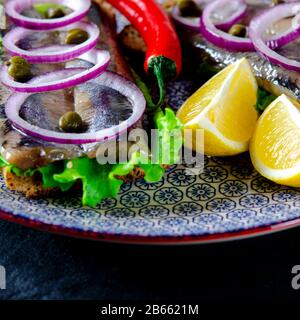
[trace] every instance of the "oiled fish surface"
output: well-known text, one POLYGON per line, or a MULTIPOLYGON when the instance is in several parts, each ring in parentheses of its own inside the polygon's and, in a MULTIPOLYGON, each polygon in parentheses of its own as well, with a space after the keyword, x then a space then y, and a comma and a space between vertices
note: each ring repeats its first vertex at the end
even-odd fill
MULTIPOLYGON (((199 62, 205 59, 217 67, 223 68, 243 57, 247 58, 251 65, 260 85, 267 90, 276 95, 284 93, 295 99, 300 100, 300 74, 297 72, 287 70, 279 66, 273 64, 256 52, 231 52, 215 46, 206 40, 200 35, 183 32, 182 39, 187 39, 188 45, 192 47, 199 59, 199 62)), ((286 56, 294 59, 298 56, 300 60, 299 43, 295 42, 279 50, 279 52, 286 56)))

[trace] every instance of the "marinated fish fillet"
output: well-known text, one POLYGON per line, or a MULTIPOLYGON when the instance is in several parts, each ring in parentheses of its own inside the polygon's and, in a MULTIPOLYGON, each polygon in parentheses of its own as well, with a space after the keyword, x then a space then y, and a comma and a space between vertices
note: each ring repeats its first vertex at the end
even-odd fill
MULTIPOLYGON (((95 114, 96 109, 92 109, 93 104, 100 101, 104 106, 103 88, 97 86, 91 81, 75 88, 40 94, 36 94, 30 97, 22 107, 21 114, 28 121, 48 129, 57 130, 58 120, 63 113, 69 110, 75 110, 81 114, 83 118, 89 125, 90 130, 95 130, 115 124, 127 118, 130 112, 129 103, 126 98, 116 93, 108 97, 113 105, 123 105, 122 112, 107 112, 95 114), (37 112, 32 114, 30 104, 35 106, 37 112)), ((71 159, 87 155, 94 158, 99 144, 77 145, 65 145, 46 142, 42 140, 23 135, 11 126, 4 113, 4 105, 10 93, 5 87, 0 86, 0 134, 1 156, 10 163, 24 170, 30 168, 39 167, 55 161, 71 159)), ((88 19, 101 27, 101 38, 98 48, 110 50, 111 60, 109 70, 119 73, 128 79, 132 79, 130 71, 117 44, 115 16, 111 7, 101 0, 97 0, 90 11, 88 19)), ((36 177, 18 177, 8 171, 4 171, 5 182, 10 189, 22 192, 29 197, 35 197, 46 196, 60 190, 44 190, 41 180, 36 177)), ((63 68, 61 64, 56 65, 34 65, 33 74, 39 74, 63 68)), ((124 179, 128 180, 142 178, 144 174, 141 169, 137 168, 124 179)), ((76 59, 74 67, 87 63, 76 59)), ((142 121, 137 125, 142 128, 142 121)), ((40 40, 37 37, 37 46, 40 40)))
MULTIPOLYGON (((184 48, 191 48, 193 56, 199 57, 199 62, 205 61, 219 69, 224 68, 229 65, 244 57, 250 62, 258 82, 259 86, 276 95, 284 93, 294 99, 300 100, 300 80, 298 72, 289 71, 281 67, 271 63, 257 52, 232 52, 218 47, 203 38, 201 34, 192 31, 188 31, 179 26, 178 30, 184 48)), ((248 8, 246 17, 240 23, 245 25, 249 25, 251 20, 270 7, 274 6, 274 2, 270 1, 259 1, 247 0, 248 8)), ((294 42, 276 51, 281 54, 287 57, 300 60, 299 49, 299 40, 294 42)), ((293 21, 291 17, 279 21, 268 28, 267 33, 270 34, 283 33, 290 28, 293 21)))
MULTIPOLYGON (((290 71, 271 63, 256 52, 230 52, 215 46, 206 40, 199 34, 183 31, 181 31, 181 38, 185 45, 187 45, 192 48, 192 53, 199 58, 199 62, 203 61, 207 61, 214 66, 218 68, 224 68, 229 65, 244 57, 247 58, 251 65, 260 86, 277 96, 284 93, 294 99, 300 100, 300 76, 298 72, 290 71)), ((299 42, 296 41, 278 50, 281 54, 294 59, 300 59, 299 48, 299 42)))
MULTIPOLYGON (((65 112, 74 110, 80 113, 85 121, 89 124, 89 130, 99 130, 117 124, 130 116, 130 104, 126 98, 116 92, 108 96, 107 93, 108 88, 102 88, 91 81, 75 88, 39 94, 35 94, 31 96, 22 107, 21 112, 22 117, 31 123, 42 127, 49 130, 60 130, 57 126, 59 119, 65 112), (103 112, 99 112, 99 108, 92 108, 93 105, 98 104, 107 105, 107 99, 109 99, 111 108, 103 112), (122 106, 122 112, 119 110, 114 110, 114 106, 122 106), (36 109, 36 113, 31 111, 36 109), (102 94, 105 90, 106 95, 102 94), (98 109, 98 113, 94 112, 98 109)), ((1 156, 10 163, 24 170, 35 167, 39 167, 55 161, 70 159, 87 155, 94 157, 98 144, 78 145, 65 145, 46 142, 42 140, 24 135, 14 129, 6 118, 4 112, 4 104, 10 94, 9 90, 2 87, 1 97, 0 132, 1 156)), ((89 15, 90 20, 100 25, 102 38, 98 48, 109 50, 111 55, 111 63, 109 69, 131 79, 130 72, 117 45, 114 33, 115 28, 113 16, 108 15, 106 11, 100 11, 100 16, 97 6, 93 6, 89 15)), ((60 69, 62 65, 59 64, 55 65, 34 65, 34 74, 38 74, 60 69)), ((66 67, 79 66, 88 66, 86 62, 77 60, 72 63, 68 63, 66 67)), ((103 6, 103 1, 99 1, 100 5, 103 6)))

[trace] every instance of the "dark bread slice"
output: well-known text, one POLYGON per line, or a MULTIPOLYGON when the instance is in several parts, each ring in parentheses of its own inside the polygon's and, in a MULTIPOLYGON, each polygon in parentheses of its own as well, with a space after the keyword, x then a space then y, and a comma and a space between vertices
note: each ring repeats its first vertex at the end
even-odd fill
POLYGON ((12 173, 7 170, 3 170, 4 181, 5 181, 7 188, 11 190, 16 191, 23 193, 26 197, 31 198, 40 198, 50 196, 59 193, 59 189, 51 188, 53 189, 47 189, 43 187, 42 181, 39 176, 29 177, 19 177, 12 173))
MULTIPOLYGON (((7 170, 3 170, 2 174, 4 178, 5 183, 8 189, 19 192, 23 193, 27 198, 43 198, 60 194, 61 193, 60 189, 56 188, 44 188, 42 181, 40 176, 38 175, 31 177, 19 177, 7 170)), ((144 171, 139 168, 135 168, 128 176, 124 177, 120 177, 120 180, 123 180, 125 182, 130 182, 138 179, 142 179, 144 176, 144 171)), ((75 185, 73 188, 77 190, 79 185, 75 185)))

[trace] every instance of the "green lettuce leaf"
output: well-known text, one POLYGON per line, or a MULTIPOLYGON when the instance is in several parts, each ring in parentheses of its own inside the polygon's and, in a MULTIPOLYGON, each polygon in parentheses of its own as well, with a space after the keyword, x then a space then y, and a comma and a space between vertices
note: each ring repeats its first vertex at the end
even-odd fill
MULTIPOLYGON (((72 160, 67 162, 63 172, 59 174, 54 174, 53 179, 60 183, 74 183, 78 180, 81 180, 83 189, 82 201, 83 205, 94 207, 102 201, 103 199, 117 196, 123 183, 125 183, 119 178, 125 176, 132 172, 136 165, 139 165, 139 156, 135 155, 130 162, 112 165, 108 164, 104 165, 99 164, 96 159, 90 159, 86 157, 72 160)), ((155 182, 160 180, 164 174, 164 169, 156 165, 148 164, 150 165, 140 165, 141 168, 145 170, 145 179, 149 182, 155 182)))
POLYGON ((54 174, 59 174, 63 172, 65 167, 65 161, 60 161, 62 162, 56 162, 40 168, 35 170, 35 171, 40 173, 42 177, 43 185, 46 188, 59 188, 62 190, 61 191, 65 192, 71 189, 73 186, 75 182, 71 182, 63 183, 65 182, 60 182, 54 179, 54 174))
MULTIPOLYGON (((180 159, 180 151, 183 146, 184 140, 182 136, 182 131, 183 125, 179 119, 177 118, 175 112, 171 108, 167 108, 163 109, 160 107, 155 109, 155 104, 153 103, 151 95, 149 89, 136 72, 132 68, 132 73, 134 77, 136 83, 146 99, 148 111, 151 112, 151 117, 153 115, 154 125, 158 132, 155 143, 155 147, 151 150, 153 157, 152 163, 168 165, 172 165, 177 163, 180 159), (162 151, 167 149, 170 150, 170 154, 165 160, 162 151)), ((152 171, 155 167, 150 167, 152 171)), ((161 169, 156 168, 157 172, 161 169)))
POLYGON ((9 165, 9 164, 4 158, 0 156, 0 168, 3 168, 9 165))
POLYGON ((74 183, 61 183, 53 179, 54 175, 60 173, 64 171, 65 162, 63 161, 53 163, 43 167, 37 169, 33 169, 23 170, 13 165, 8 163, 4 158, 0 156, 0 168, 4 168, 10 172, 14 173, 17 177, 31 177, 38 173, 41 174, 42 179, 44 188, 60 188, 63 192, 67 191, 72 187, 74 183))
POLYGON ((101 166, 97 163, 96 159, 90 159, 85 157, 68 161, 66 164, 63 172, 59 174, 54 174, 53 179, 60 183, 74 183, 78 180, 81 180, 82 182, 83 193, 82 200, 83 205, 94 207, 103 199, 107 197, 113 193, 113 188, 108 180, 108 174, 110 170, 109 166, 101 166))
POLYGON ((262 113, 277 97, 272 94, 261 88, 259 88, 258 91, 258 96, 256 108, 258 112, 262 113))
POLYGON ((152 151, 157 164, 172 165, 178 163, 180 159, 180 151, 183 147, 183 143, 182 130, 183 126, 180 120, 176 116, 175 112, 171 108, 167 108, 163 111, 160 109, 155 112, 154 116, 154 120, 155 126, 158 131, 156 144, 156 148, 152 151), (170 150, 170 154, 166 158, 163 154, 163 150, 170 150))

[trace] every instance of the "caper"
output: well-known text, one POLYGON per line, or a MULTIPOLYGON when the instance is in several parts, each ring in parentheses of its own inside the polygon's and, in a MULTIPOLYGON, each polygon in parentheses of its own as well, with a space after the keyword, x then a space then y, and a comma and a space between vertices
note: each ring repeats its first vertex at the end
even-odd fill
POLYGON ((178 5, 180 12, 181 16, 186 17, 199 17, 201 14, 201 10, 195 2, 196 1, 190 0, 181 0, 178 5))
POLYGON ((27 60, 23 58, 18 56, 13 56, 10 60, 6 62, 6 64, 8 68, 8 73, 15 81, 20 82, 26 82, 31 79, 32 75, 31 70, 31 64, 29 64, 27 60))
POLYGON ((73 29, 68 31, 65 39, 65 43, 68 44, 80 44, 84 42, 89 38, 89 34, 85 31, 81 29, 73 29))
POLYGON ((84 124, 82 119, 80 115, 78 113, 70 111, 70 112, 65 113, 60 119, 59 122, 59 126, 62 131, 70 133, 79 133, 83 132, 84 128, 84 124))
POLYGON ((247 27, 245 25, 239 24, 235 24, 229 29, 228 33, 234 36, 240 37, 242 38, 246 37, 247 33, 247 27))
POLYGON ((275 5, 273 6, 284 3, 286 1, 278 0, 273 0, 271 1, 272 5, 275 5))
POLYGON ((50 8, 46 11, 45 16, 45 18, 50 19, 60 18, 65 16, 65 13, 63 9, 62 8, 58 8, 52 7, 54 8, 50 8))

